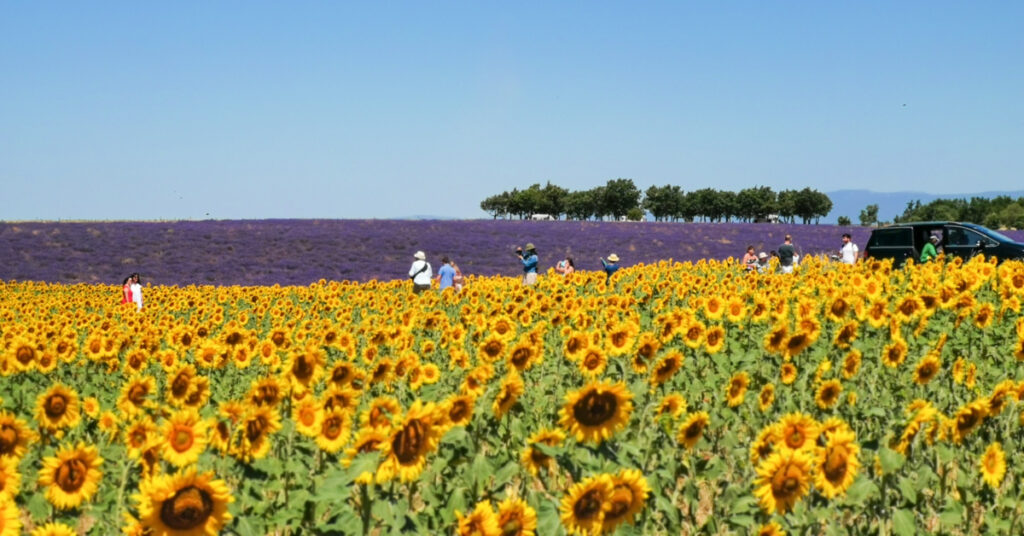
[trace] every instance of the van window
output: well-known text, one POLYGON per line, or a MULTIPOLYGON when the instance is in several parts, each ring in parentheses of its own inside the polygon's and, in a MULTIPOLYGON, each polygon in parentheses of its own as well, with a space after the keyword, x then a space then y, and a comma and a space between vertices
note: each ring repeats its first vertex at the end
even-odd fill
POLYGON ((983 235, 972 230, 956 227, 948 227, 947 244, 949 246, 974 246, 980 241, 986 239, 983 235))
POLYGON ((910 247, 913 243, 911 228, 892 228, 890 229, 877 229, 872 232, 869 247, 910 247))

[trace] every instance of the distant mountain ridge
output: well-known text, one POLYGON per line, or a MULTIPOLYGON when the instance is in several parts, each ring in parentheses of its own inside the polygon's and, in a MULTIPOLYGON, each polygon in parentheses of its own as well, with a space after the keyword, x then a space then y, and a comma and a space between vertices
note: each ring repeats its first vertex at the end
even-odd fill
POLYGON ((860 211, 870 204, 877 204, 879 208, 878 217, 880 221, 891 222, 895 216, 902 215, 908 203, 919 200, 923 205, 936 199, 970 199, 974 197, 990 198, 1005 195, 1016 199, 1024 196, 1024 190, 1006 191, 991 191, 971 193, 943 194, 937 194, 915 191, 887 192, 877 192, 869 190, 855 189, 825 192, 833 202, 833 209, 822 223, 835 223, 841 215, 848 217, 854 225, 859 224, 860 211))

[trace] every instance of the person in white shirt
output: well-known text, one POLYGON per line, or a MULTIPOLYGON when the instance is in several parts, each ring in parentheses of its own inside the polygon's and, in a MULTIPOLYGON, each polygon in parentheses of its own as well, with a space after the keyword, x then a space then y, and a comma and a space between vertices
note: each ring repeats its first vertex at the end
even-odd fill
POLYGON ((842 236, 843 245, 840 250, 841 261, 845 264, 856 264, 859 252, 857 245, 852 242, 852 236, 848 233, 844 233, 842 236))
POLYGON ((141 310, 143 306, 142 286, 141 285, 139 273, 132 273, 130 288, 132 297, 132 301, 136 304, 137 310, 141 310))
POLYGON ((426 257, 424 251, 417 251, 414 255, 415 260, 412 264, 409 273, 413 283, 413 292, 418 294, 431 288, 431 282, 433 275, 430 264, 425 259, 426 257))

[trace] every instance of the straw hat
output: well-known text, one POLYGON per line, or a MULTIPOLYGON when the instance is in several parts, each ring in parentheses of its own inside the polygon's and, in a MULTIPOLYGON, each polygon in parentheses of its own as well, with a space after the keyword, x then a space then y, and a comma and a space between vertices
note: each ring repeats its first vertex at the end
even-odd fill
POLYGON ((534 244, 532 243, 527 243, 524 248, 524 249, 528 251, 530 250, 534 250, 535 248, 534 244))
POLYGON ((619 261, 619 257, 615 254, 613 253, 608 256, 608 260, 612 262, 617 262, 619 261))
POLYGON ((420 260, 425 260, 426 257, 424 252, 422 251, 418 251, 414 254, 414 258, 420 260))
POLYGON ((759 259, 763 259, 768 258, 768 257, 767 253, 763 252, 763 251, 759 253, 758 257, 759 259))

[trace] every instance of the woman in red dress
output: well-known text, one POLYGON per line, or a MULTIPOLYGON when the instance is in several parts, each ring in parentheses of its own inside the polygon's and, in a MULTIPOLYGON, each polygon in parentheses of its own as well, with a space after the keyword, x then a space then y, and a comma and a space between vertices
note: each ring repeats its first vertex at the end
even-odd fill
POLYGON ((131 288, 131 277, 126 277, 123 283, 122 290, 122 299, 121 304, 133 304, 133 298, 131 288))

